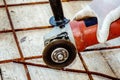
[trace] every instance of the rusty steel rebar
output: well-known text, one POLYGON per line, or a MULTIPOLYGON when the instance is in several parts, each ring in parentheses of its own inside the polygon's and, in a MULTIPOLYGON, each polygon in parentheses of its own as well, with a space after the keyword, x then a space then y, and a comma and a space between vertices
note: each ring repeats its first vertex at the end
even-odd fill
POLYGON ((92 51, 96 51, 105 50, 116 49, 120 49, 120 46, 108 46, 106 47, 102 47, 89 49, 86 49, 82 52, 92 51))
MULTIPOLYGON (((25 28, 15 29, 14 28, 15 32, 24 31, 34 30, 38 30, 41 29, 39 30, 44 29, 52 28, 52 26, 39 26, 41 27, 37 27, 25 28)), ((0 30, 0 33, 7 33, 12 32, 12 30, 0 30)))
MULTIPOLYGON (((55 69, 56 70, 60 70, 69 72, 82 73, 88 73, 86 74, 90 73, 90 74, 99 76, 107 78, 114 80, 120 80, 119 78, 116 78, 102 73, 90 71, 83 70, 71 69, 67 68, 63 68, 61 69, 55 69)), ((46 68, 53 69, 55 68, 48 67, 47 65, 39 64, 32 63, 28 62, 18 61, 14 60, 16 61, 12 61, 15 63, 24 64, 33 66, 46 68)))
POLYGON ((82 63, 84 68, 86 71, 86 72, 88 75, 90 79, 91 80, 93 80, 93 78, 91 74, 90 75, 89 70, 86 63, 85 62, 81 54, 82 53, 78 53, 80 59, 82 63))
MULTIPOLYGON (((31 2, 23 3, 11 4, 7 4, 8 7, 21 6, 33 5, 42 4, 46 4, 50 2, 48 1, 42 1, 38 2, 31 2)), ((80 1, 78 0, 62 0, 62 2, 75 1, 80 1)), ((0 5, 0 8, 4 8, 6 6, 4 5, 0 5)))
MULTIPOLYGON (((24 62, 24 57, 21 49, 20 46, 16 33, 14 27, 11 17, 9 11, 6 1, 7 0, 3 0, 7 14, 8 20, 9 18, 10 27, 11 27, 14 38, 15 41, 19 52, 20 56, 24 62)), ((26 74, 28 80, 32 80, 31 79, 28 68, 27 69, 27 65, 24 65, 24 67, 26 74)))
MULTIPOLYGON (((42 1, 40 2, 34 2, 22 3, 14 4, 10 4, 6 5, 9 7, 20 6, 22 6, 33 5, 42 4, 50 3, 47 1, 42 1)), ((4 5, 0 5, 1 8, 4 8, 6 6, 4 5)))
MULTIPOLYGON (((1 59, 0 64, 9 63, 14 61, 15 60, 22 60, 22 58, 16 58, 14 59, 2 60, 1 59)), ((24 60, 29 60, 42 58, 42 55, 38 56, 36 56, 24 57, 24 60)))

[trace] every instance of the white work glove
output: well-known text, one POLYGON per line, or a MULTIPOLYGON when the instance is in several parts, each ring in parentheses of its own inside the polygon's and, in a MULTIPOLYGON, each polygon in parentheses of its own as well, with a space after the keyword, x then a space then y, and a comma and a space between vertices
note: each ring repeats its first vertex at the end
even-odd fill
POLYGON ((110 1, 106 0, 93 0, 91 4, 88 6, 87 6, 83 9, 77 13, 75 15, 73 18, 75 20, 80 20, 85 18, 94 17, 96 16, 98 20, 97 36, 97 38, 98 42, 103 43, 108 39, 110 26, 112 22, 120 18, 120 0, 108 0, 110 1))

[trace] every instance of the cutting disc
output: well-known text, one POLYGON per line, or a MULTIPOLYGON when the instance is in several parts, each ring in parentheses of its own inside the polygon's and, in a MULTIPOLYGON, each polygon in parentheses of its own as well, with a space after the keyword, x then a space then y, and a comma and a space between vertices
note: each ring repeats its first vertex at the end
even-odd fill
POLYGON ((72 63, 76 56, 76 49, 74 45, 69 41, 65 40, 56 40, 48 44, 45 48, 43 52, 43 59, 46 64, 50 67, 55 68, 62 68, 67 66, 72 63))

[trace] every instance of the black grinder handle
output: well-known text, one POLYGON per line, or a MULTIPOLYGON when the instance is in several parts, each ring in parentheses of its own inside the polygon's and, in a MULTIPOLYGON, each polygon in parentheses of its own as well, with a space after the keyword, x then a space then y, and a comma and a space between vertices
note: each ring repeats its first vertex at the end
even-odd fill
POLYGON ((59 0, 49 0, 50 4, 54 17, 51 17, 50 20, 50 24, 54 26, 62 26, 68 23, 70 21, 68 20, 64 17, 61 1, 59 0))
POLYGON ((61 1, 59 0, 48 0, 50 1, 50 5, 52 9, 54 16, 54 17, 56 21, 63 20, 64 18, 63 9, 62 8, 61 1))

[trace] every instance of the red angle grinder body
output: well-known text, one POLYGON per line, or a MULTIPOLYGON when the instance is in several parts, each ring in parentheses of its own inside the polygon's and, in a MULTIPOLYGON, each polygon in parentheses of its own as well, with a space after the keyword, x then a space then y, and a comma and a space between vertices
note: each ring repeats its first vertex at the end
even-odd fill
MULTIPOLYGON (((49 66, 53 68, 62 68, 67 66, 73 62, 76 56, 76 53, 79 52, 83 51, 86 47, 94 45, 98 43, 96 35, 97 29, 97 20, 94 16, 93 18, 89 18, 85 20, 77 21, 72 21, 66 24, 64 28, 61 28, 57 27, 53 28, 53 31, 52 31, 47 35, 49 39, 45 39, 47 43, 45 48, 43 52, 43 59, 45 63, 49 66), (58 36, 54 37, 56 38, 52 37, 51 38, 51 34, 53 36, 53 34, 58 36), (66 34, 63 33, 67 32, 66 33, 66 34)), ((117 20, 111 24, 110 28, 110 32, 108 40, 116 38, 120 36, 120 19, 118 20, 117 20)))
MULTIPOLYGON (((96 36, 97 28, 97 24, 86 26, 84 19, 83 21, 71 21, 70 24, 71 29, 73 33, 74 38, 77 50, 79 51, 77 52, 83 51, 86 47, 94 45, 98 43, 97 37, 96 36)), ((108 40, 116 38, 120 36, 120 19, 118 20, 117 20, 111 24, 110 28, 110 32, 108 40)))

